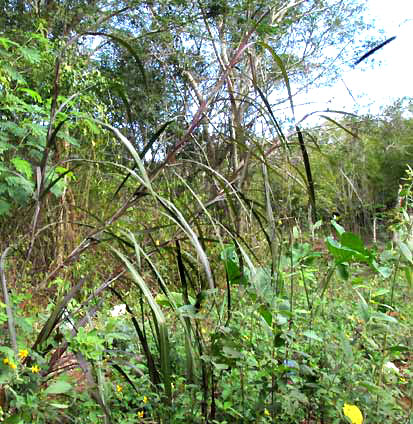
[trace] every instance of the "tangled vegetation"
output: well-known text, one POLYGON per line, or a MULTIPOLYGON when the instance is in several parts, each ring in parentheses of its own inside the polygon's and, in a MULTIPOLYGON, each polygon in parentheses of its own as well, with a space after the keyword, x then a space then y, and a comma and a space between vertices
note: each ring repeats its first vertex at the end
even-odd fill
POLYGON ((17 1, 0 1, 0 248, 1 301, 0 306, 0 422, 11 424, 96 423, 289 423, 312 424, 413 423, 412 337, 413 247, 412 101, 404 98, 375 117, 323 111, 319 125, 309 125, 298 115, 294 95, 316 83, 325 85, 374 44, 364 37, 368 28, 362 19, 363 2, 344 0, 209 1, 192 3, 184 0, 116 1, 17 1))

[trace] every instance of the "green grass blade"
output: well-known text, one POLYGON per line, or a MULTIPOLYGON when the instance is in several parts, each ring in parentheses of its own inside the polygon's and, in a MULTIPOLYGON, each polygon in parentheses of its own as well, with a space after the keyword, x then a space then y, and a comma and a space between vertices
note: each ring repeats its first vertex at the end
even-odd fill
POLYGON ((171 374, 169 352, 169 344, 168 335, 165 317, 159 306, 156 302, 149 288, 139 273, 129 260, 129 259, 116 249, 112 248, 115 253, 122 261, 126 266, 135 282, 137 283, 150 307, 159 330, 159 339, 158 341, 160 350, 162 375, 165 392, 165 397, 168 404, 170 404, 172 395, 171 388, 171 374))

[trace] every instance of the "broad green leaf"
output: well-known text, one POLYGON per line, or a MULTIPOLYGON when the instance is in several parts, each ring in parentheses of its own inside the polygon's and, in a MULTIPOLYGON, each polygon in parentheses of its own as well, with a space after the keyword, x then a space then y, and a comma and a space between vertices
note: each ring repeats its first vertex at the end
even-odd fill
POLYGON ((280 326, 284 325, 288 323, 288 318, 286 316, 279 314, 277 314, 276 317, 277 325, 280 326))
POLYGON ((326 244, 329 251, 331 253, 335 260, 337 264, 349 261, 353 256, 355 252, 347 248, 343 248, 340 243, 336 241, 333 237, 330 236, 326 238, 326 244))
POLYGON ((313 331, 311 330, 307 330, 302 333, 303 335, 304 336, 313 340, 321 342, 324 340, 313 331))
POLYGON ((363 241, 356 235, 350 232, 345 232, 341 234, 340 239, 340 243, 344 246, 351 249, 361 253, 361 254, 365 254, 368 253, 365 248, 364 245, 363 241))
POLYGON ((272 324, 272 315, 270 311, 263 305, 259 307, 258 311, 263 318, 264 318, 266 322, 270 327, 272 324))
POLYGON ((362 318, 365 322, 366 323, 368 323, 371 317, 370 310, 368 305, 363 296, 356 290, 356 292, 360 299, 359 306, 360 311, 362 318))
POLYGON ((65 178, 70 179, 75 179, 75 174, 74 176, 73 172, 68 172, 68 168, 62 167, 63 166, 58 166, 54 169, 56 173, 60 175, 66 173, 65 178))
POLYGON ((244 282, 245 278, 241 279, 241 272, 239 264, 239 260, 236 253, 234 245, 229 245, 222 250, 220 255, 221 259, 224 263, 228 278, 229 282, 233 284, 242 283, 244 282))
POLYGON ((227 370, 229 367, 229 365, 225 364, 223 364, 212 362, 213 365, 216 370, 220 371, 227 370))
POLYGON ((407 261, 411 264, 413 264, 413 258, 412 253, 409 248, 404 242, 400 241, 399 240, 398 245, 402 254, 407 261))
POLYGON ((335 229, 340 236, 344 233, 345 233, 345 229, 340 225, 338 224, 336 220, 331 220, 331 224, 335 229))
POLYGON ((64 381, 56 381, 44 390, 44 394, 50 395, 55 394, 61 394, 66 393, 72 389, 72 385, 64 381))
POLYGON ((384 278, 386 279, 390 277, 392 274, 392 269, 389 267, 384 266, 378 267, 380 266, 375 267, 374 264, 375 261, 373 261, 373 265, 378 273, 384 278))
POLYGON ((345 280, 347 281, 349 278, 348 265, 344 263, 339 263, 337 266, 337 271, 340 277, 345 280))
POLYGON ((29 180, 32 176, 32 169, 30 163, 27 161, 18 157, 16 157, 11 160, 11 161, 15 168, 18 172, 24 174, 29 180))
POLYGON ((4 200, 0 199, 0 216, 5 215, 7 215, 10 210, 11 206, 10 203, 9 203, 4 200))
POLYGON ((242 353, 238 350, 236 350, 232 348, 227 346, 223 346, 222 351, 223 355, 226 357, 234 359, 241 358, 243 357, 242 353))

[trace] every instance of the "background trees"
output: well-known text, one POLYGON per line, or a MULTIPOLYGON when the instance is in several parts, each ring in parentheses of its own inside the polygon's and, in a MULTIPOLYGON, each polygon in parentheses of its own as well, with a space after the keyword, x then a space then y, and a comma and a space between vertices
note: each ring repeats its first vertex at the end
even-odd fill
MULTIPOLYGON (((318 340, 311 330, 336 269, 348 278, 348 264, 359 259, 382 278, 385 273, 354 233, 329 241, 330 256, 323 257, 300 237, 299 227, 315 240, 316 214, 326 222, 337 211, 344 226, 369 237, 372 221, 395 204, 399 183, 412 159, 410 104, 398 103, 379 116, 330 115, 317 127, 305 127, 295 105, 297 93, 332 81, 367 42, 356 38, 365 27, 362 18, 363 2, 314 0, 197 2, 175 1, 29 1, 1 2, 0 65, 0 246, 9 256, 11 284, 18 295, 27 291, 48 311, 34 330, 22 330, 21 340, 32 340, 33 359, 42 361, 42 377, 52 376, 70 346, 87 381, 90 393, 108 423, 112 420, 103 375, 96 364, 108 352, 113 368, 135 389, 133 379, 140 374, 158 402, 152 417, 168 417, 174 400, 171 381, 194 388, 191 400, 199 420, 232 419, 238 414, 226 408, 220 378, 236 378, 245 420, 256 420, 270 397, 272 417, 297 417, 303 403, 310 418, 328 413, 337 418, 337 405, 322 395, 313 409, 309 401, 314 386, 293 386, 297 408, 286 406, 291 398, 283 379, 293 338, 290 333, 295 302, 299 302, 312 320, 297 319, 301 326, 310 322, 309 339, 318 340), (124 338, 125 329, 97 314, 106 313, 116 300, 128 305, 145 369, 129 380, 116 351, 132 353, 124 338), (246 355, 240 353, 245 315, 234 309, 233 292, 237 286, 236 300, 261 321, 250 326, 259 336, 246 355), (248 357, 251 394, 246 397, 241 363, 248 357), (260 377, 255 356, 265 363, 279 364, 277 377, 272 369, 260 377), (170 328, 179 328, 179 337, 171 336, 170 328), (302 297, 295 301, 295 282, 302 297), (89 333, 82 330, 87 325, 97 327, 89 333), (171 365, 177 366, 177 375, 172 376, 171 365), (310 268, 317 258, 319 269, 310 268), (284 393, 278 404, 275 394, 284 393)), ((404 249, 406 266, 399 255, 395 276, 401 266, 409 270, 409 250, 404 249)), ((18 419, 28 419, 14 404, 9 409, 18 419)), ((185 389, 178 389, 182 402, 189 402, 185 389)), ((321 380, 322 357, 316 374, 321 380)), ((117 404, 116 413, 122 414, 124 405, 117 404)), ((189 404, 182 416, 189 420, 189 404)), ((5 275, 4 254, 0 274, 5 275)), ((128 370, 140 367, 127 363, 128 370)))

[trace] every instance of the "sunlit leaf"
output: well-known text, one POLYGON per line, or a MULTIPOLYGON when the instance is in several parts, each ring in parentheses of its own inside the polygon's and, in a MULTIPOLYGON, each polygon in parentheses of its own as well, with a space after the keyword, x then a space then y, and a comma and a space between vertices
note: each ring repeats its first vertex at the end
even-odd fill
POLYGON ((16 157, 11 160, 16 170, 26 176, 26 178, 31 178, 32 176, 32 169, 30 163, 27 161, 18 157, 16 157))

